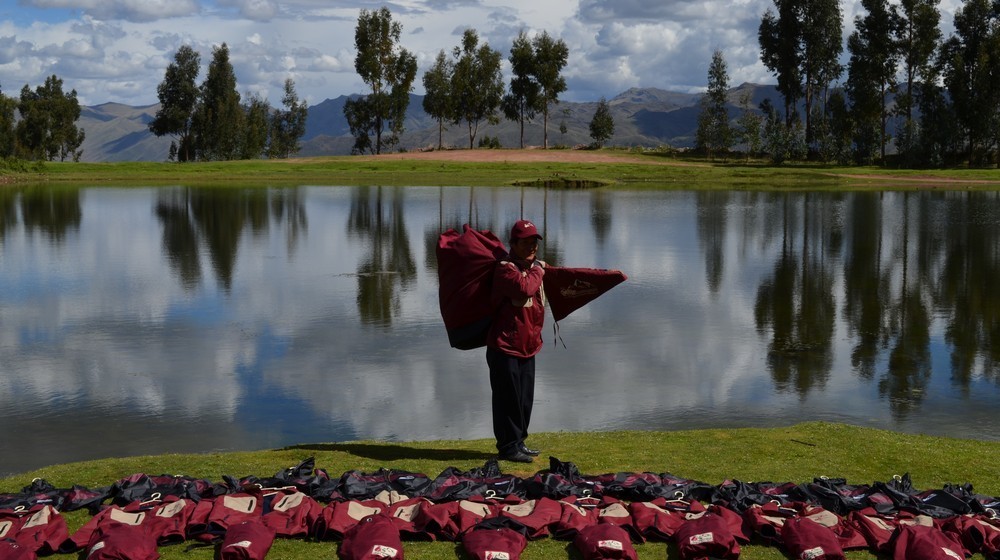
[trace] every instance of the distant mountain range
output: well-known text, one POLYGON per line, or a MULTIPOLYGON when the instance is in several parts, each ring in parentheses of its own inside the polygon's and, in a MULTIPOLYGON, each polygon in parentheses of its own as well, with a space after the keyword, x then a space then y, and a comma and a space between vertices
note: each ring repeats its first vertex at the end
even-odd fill
MULTIPOLYGON (((608 100, 615 123, 615 134, 607 145, 620 146, 657 146, 688 147, 693 146, 702 94, 677 93, 653 88, 632 88, 608 100)), ((159 105, 133 107, 113 102, 90 107, 82 107, 78 125, 86 132, 81 161, 166 161, 172 138, 158 138, 148 131, 148 124, 154 117, 159 105)), ((329 99, 310 107, 300 156, 349 155, 353 142, 342 108, 350 96, 341 96, 335 99, 329 99)), ((554 105, 549 116, 548 131, 548 146, 590 144, 589 124, 599 102, 564 102, 554 105), (559 131, 564 123, 566 132, 559 131)), ((435 148, 438 142, 438 123, 422 109, 423 96, 411 95, 404 132, 399 147, 409 150, 435 148)), ((780 105, 780 97, 773 85, 743 84, 730 90, 730 115, 733 119, 739 115, 738 101, 745 90, 751 92, 753 108, 769 97, 775 105, 780 105)), ((475 139, 475 145, 485 136, 497 137, 503 147, 519 147, 519 125, 515 122, 503 120, 497 125, 481 124, 475 139)), ((443 137, 446 147, 468 148, 468 128, 463 124, 447 125, 443 137)), ((542 117, 538 114, 532 122, 525 125, 525 146, 543 145, 542 117)))

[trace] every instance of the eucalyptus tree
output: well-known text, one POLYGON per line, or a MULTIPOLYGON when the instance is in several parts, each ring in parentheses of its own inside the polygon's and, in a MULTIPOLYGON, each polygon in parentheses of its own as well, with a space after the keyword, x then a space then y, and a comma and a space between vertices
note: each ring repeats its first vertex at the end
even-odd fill
POLYGON ((590 135, 599 148, 614 135, 615 127, 614 120, 610 110, 610 107, 605 98, 601 97, 592 119, 589 124, 590 135))
POLYGON ((272 109, 268 101, 256 93, 252 93, 247 96, 247 101, 243 107, 245 115, 241 141, 239 145, 238 158, 246 160, 259 159, 269 152, 268 147, 270 140, 270 122, 272 109))
POLYGON ((400 45, 401 24, 393 20, 389 8, 383 7, 375 11, 361 10, 355 30, 355 68, 361 78, 371 89, 368 95, 350 100, 345 104, 344 112, 355 140, 355 154, 367 150, 376 155, 396 145, 403 130, 406 111, 416 75, 417 65, 415 56, 400 45))
POLYGON ((445 128, 444 123, 451 120, 454 112, 451 88, 451 82, 453 71, 453 64, 447 57, 443 48, 438 54, 433 65, 424 75, 422 79, 425 91, 425 95, 422 104, 423 108, 428 115, 437 120, 438 124, 438 149, 443 149, 443 132, 445 128))
POLYGON ((375 105, 364 97, 357 97, 348 100, 344 106, 343 111, 351 133, 355 140, 352 149, 352 154, 357 155, 366 153, 375 154, 379 151, 372 141, 375 131, 377 120, 374 115, 375 105))
POLYGON ((38 86, 32 91, 27 84, 22 88, 17 106, 20 118, 15 126, 16 150, 18 155, 27 159, 50 160, 70 158, 77 162, 82 154, 80 146, 85 138, 85 132, 75 125, 81 113, 76 91, 63 92, 63 81, 54 74, 46 79, 43 85, 38 86))
POLYGON ((195 158, 191 134, 193 115, 200 93, 196 82, 199 72, 200 54, 189 46, 183 45, 176 52, 172 63, 167 67, 163 81, 158 85, 157 90, 160 106, 154 118, 148 125, 148 129, 157 136, 172 135, 175 139, 171 144, 171 154, 176 154, 179 161, 189 161, 195 158))
POLYGON ((901 23, 895 7, 890 5, 887 0, 861 0, 867 14, 855 18, 855 30, 850 36, 847 43, 850 59, 848 66, 848 77, 845 87, 851 99, 855 130, 861 135, 857 141, 861 163, 869 163, 875 152, 884 163, 888 141, 887 127, 889 112, 887 105, 888 95, 897 89, 896 77, 899 58, 896 47, 895 34, 901 23))
POLYGON ((722 51, 716 50, 713 54, 708 73, 708 85, 706 94, 701 98, 701 108, 698 118, 698 125, 696 133, 696 147, 704 151, 711 157, 717 152, 726 152, 732 147, 733 135, 729 122, 729 118, 727 106, 728 100, 729 78, 726 64, 722 51))
POLYGON ((836 90, 829 97, 825 110, 827 117, 828 127, 827 148, 826 152, 827 158, 841 165, 846 165, 850 163, 852 155, 851 151, 854 127, 852 116, 843 91, 836 90))
POLYGON ((512 44, 510 55, 508 59, 511 65, 512 75, 509 88, 501 103, 504 114, 508 120, 518 122, 520 129, 520 147, 524 149, 524 130, 525 122, 530 122, 535 116, 536 112, 539 108, 541 91, 539 82, 534 78, 536 58, 534 48, 526 33, 522 30, 512 44))
POLYGON ((969 165, 980 165, 988 162, 995 145, 1000 109, 1000 86, 997 82, 1000 75, 1000 47, 997 28, 999 15, 988 0, 968 0, 956 12, 954 18, 955 34, 942 45, 941 55, 944 82, 952 101, 957 119, 964 133, 969 165))
POLYGON ((275 110, 270 117, 270 129, 268 151, 268 156, 272 158, 287 158, 300 150, 300 140, 305 134, 308 109, 306 102, 298 97, 293 79, 289 78, 284 81, 284 91, 282 99, 283 109, 275 110))
POLYGON ((568 60, 568 47, 562 39, 555 40, 546 31, 532 38, 532 44, 534 52, 534 78, 538 85, 540 98, 538 104, 543 116, 543 147, 547 150, 547 128, 550 105, 559 103, 558 96, 567 89, 567 83, 561 72, 568 60))
POLYGON ((229 48, 225 42, 213 49, 213 58, 209 65, 206 77, 200 88, 200 95, 192 119, 192 129, 197 159, 205 161, 232 160, 241 156, 243 135, 246 117, 237 88, 237 82, 234 70, 229 58, 229 48))
MULTIPOLYGON (((802 95, 801 62, 802 56, 799 42, 797 0, 773 0, 778 13, 768 9, 763 16, 758 31, 758 37, 762 62, 766 68, 776 75, 777 81, 776 89, 782 95, 784 107, 784 121, 787 127, 791 126, 795 118, 797 104, 802 95)), ((768 121, 773 123, 775 113, 768 113, 768 121)))
POLYGON ((900 0, 897 11, 899 17, 895 35, 899 60, 904 78, 904 87, 895 100, 900 113, 906 117, 907 128, 912 128, 913 110, 918 104, 914 89, 918 82, 925 87, 933 85, 937 78, 934 62, 934 56, 938 48, 942 35, 939 27, 940 19, 940 12, 938 8, 938 0, 900 0))
POLYGON ((768 69, 777 75, 778 84, 777 88, 784 98, 786 127, 791 128, 796 118, 798 101, 803 99, 805 106, 805 130, 807 142, 812 138, 810 122, 813 104, 819 95, 825 97, 828 85, 838 78, 842 72, 838 59, 842 51, 842 17, 837 0, 774 0, 777 15, 769 8, 764 15, 758 30, 758 37, 761 50, 761 60, 768 69))
POLYGON ((15 112, 17 105, 17 101, 3 94, 0 89, 0 158, 9 158, 13 156, 15 152, 16 141, 15 128, 15 112))
POLYGON ((948 97, 948 92, 943 88, 932 85, 921 85, 919 98, 919 129, 912 147, 909 152, 903 154, 909 164, 918 167, 940 167, 958 164, 964 155, 964 135, 954 105, 948 97))
POLYGON ((741 93, 739 103, 741 113, 737 120, 737 125, 734 131, 734 139, 746 147, 746 161, 749 162, 750 158, 760 152, 763 142, 762 136, 764 120, 763 115, 751 108, 752 92, 748 90, 741 93))
POLYGON ((464 121, 467 125, 469 138, 469 148, 473 150, 474 142, 480 122, 484 120, 491 123, 499 122, 497 112, 502 100, 504 89, 503 79, 501 71, 501 54, 486 43, 480 45, 477 32, 473 29, 467 29, 463 34, 461 46, 453 49, 454 67, 451 83, 451 90, 454 102, 453 122, 457 124, 464 121))
POLYGON ((789 125, 772 105, 769 99, 765 99, 759 107, 763 115, 763 126, 762 130, 763 144, 763 150, 769 155, 772 162, 779 165, 790 159, 797 159, 805 156, 805 143, 801 122, 795 113, 792 123, 789 125))
POLYGON ((838 0, 806 0, 803 7, 803 20, 802 46, 805 54, 802 73, 804 86, 805 134, 807 143, 812 142, 811 115, 814 103, 818 102, 826 104, 829 85, 841 76, 843 68, 839 61, 843 48, 842 14, 838 0))

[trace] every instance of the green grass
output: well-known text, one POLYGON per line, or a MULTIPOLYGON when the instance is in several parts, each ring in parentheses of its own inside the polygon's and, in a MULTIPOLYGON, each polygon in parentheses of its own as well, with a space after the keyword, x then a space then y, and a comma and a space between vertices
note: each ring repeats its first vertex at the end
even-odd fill
MULTIPOLYGON (((746 481, 805 482, 819 476, 845 477, 849 483, 866 484, 909 472, 915 486, 921 489, 939 488, 947 483, 972 483, 977 493, 1000 496, 1000 485, 995 466, 1000 443, 906 434, 825 422, 811 422, 783 428, 763 429, 746 428, 659 432, 546 433, 532 436, 531 443, 558 459, 575 463, 585 475, 618 472, 665 472, 717 485, 730 478, 746 481)), ((91 487, 103 486, 134 473, 190 475, 215 481, 228 474, 268 476, 314 455, 318 466, 335 476, 352 469, 370 472, 382 467, 425 473, 432 477, 451 465, 464 470, 480 466, 494 453, 491 440, 396 443, 366 442, 305 444, 277 450, 232 453, 180 454, 100 460, 53 466, 0 479, 0 492, 15 492, 38 476, 61 488, 75 483, 91 487)), ((335 544, 283 540, 276 542, 268 559, 334 558, 335 544)), ((406 543, 406 557, 412 559, 455 560, 456 544, 440 543, 406 543)), ((523 559, 570 558, 566 542, 547 539, 530 543, 523 559)), ((184 551, 184 546, 160 547, 164 559, 211 559, 212 549, 184 551)), ((677 558, 677 549, 653 542, 637 546, 641 558, 677 558)), ((788 558, 779 550, 759 545, 747 545, 740 557, 748 560, 788 558)), ((528 466, 502 463, 503 471, 527 477, 548 466, 544 460, 528 466)), ((66 514, 72 530, 88 519, 84 512, 66 514)), ((875 558, 867 552, 851 552, 849 558, 875 558)))
MULTIPOLYGON (((1000 177, 995 169, 893 170, 871 167, 843 167, 809 164, 790 164, 777 167, 736 161, 710 161, 660 153, 637 154, 618 150, 603 150, 602 155, 619 156, 620 162, 596 163, 541 162, 528 163, 510 161, 482 162, 463 162, 342 156, 225 162, 171 163, 142 162, 100 163, 52 162, 6 173, 6 178, 23 182, 70 183, 84 185, 125 185, 134 186, 224 184, 239 186, 322 185, 373 185, 494 186, 567 182, 571 183, 588 182, 632 188, 816 189, 919 188, 1000 188, 1000 177)), ((560 151, 552 151, 553 157, 559 157, 560 151)))

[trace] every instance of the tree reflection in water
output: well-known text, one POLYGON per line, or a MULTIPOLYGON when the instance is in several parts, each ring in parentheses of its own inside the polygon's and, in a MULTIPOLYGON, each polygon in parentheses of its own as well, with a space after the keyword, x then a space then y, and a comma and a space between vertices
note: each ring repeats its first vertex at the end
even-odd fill
POLYGON ((61 243, 69 231, 79 229, 82 217, 80 198, 80 191, 76 189, 61 189, 42 187, 35 187, 20 190, 20 199, 21 217, 26 230, 31 231, 39 231, 56 244, 61 243))
POLYGON ((700 245, 704 254, 706 277, 709 289, 714 294, 718 293, 722 280, 724 269, 724 255, 727 220, 727 211, 729 207, 730 193, 726 191, 706 191, 697 193, 697 206, 698 210, 697 221, 700 245))
MULTIPOLYGON (((956 218, 954 226, 949 225, 949 235, 938 283, 934 290, 939 308, 950 309, 944 338, 952 347, 952 381, 966 390, 975 370, 981 368, 983 375, 995 383, 1000 382, 1000 289, 1000 238, 1000 193, 993 192, 984 201, 982 196, 976 198, 977 204, 971 201, 973 193, 958 193, 947 206, 938 210, 956 218)), ((940 219, 936 211, 926 219, 940 219)))
POLYGON ((357 267, 358 281, 357 304, 362 321, 366 323, 386 327, 391 325, 394 315, 399 313, 401 305, 397 285, 404 291, 416 277, 417 267, 411 248, 404 217, 403 192, 399 189, 389 189, 388 201, 384 200, 386 188, 378 187, 362 187, 352 190, 348 227, 348 233, 361 238, 367 245, 367 256, 357 267))
POLYGON ((901 258, 897 259, 900 279, 897 297, 890 302, 890 336, 895 339, 889 354, 887 371, 878 384, 880 395, 888 398, 892 414, 897 418, 904 418, 919 408, 931 376, 929 315, 922 296, 922 287, 919 282, 911 280, 911 242, 909 193, 903 193, 902 224, 896 231, 899 238, 895 244, 900 247, 901 258))
POLYGON ((832 364, 832 338, 835 328, 835 311, 832 268, 828 262, 829 257, 836 252, 837 246, 830 243, 834 231, 824 219, 830 209, 822 204, 812 203, 809 195, 800 198, 802 209, 793 207, 793 201, 784 196, 781 202, 781 250, 772 274, 758 289, 755 316, 758 330, 763 332, 770 327, 772 339, 768 349, 768 363, 776 388, 780 391, 793 390, 804 396, 814 387, 823 387, 829 377, 832 364))
MULTIPOLYGON (((893 418, 904 419, 920 410, 933 375, 932 332, 932 305, 943 318, 944 340, 951 346, 952 382, 966 393, 977 372, 995 383, 1000 379, 1000 297, 995 287, 1000 281, 999 204, 996 192, 969 201, 970 193, 850 193, 843 208, 832 207, 827 196, 825 206, 813 206, 810 194, 777 195, 781 214, 769 216, 781 222, 781 251, 770 276, 759 285, 754 315, 759 332, 769 337, 768 365, 777 390, 793 389, 804 396, 813 386, 822 386, 830 373, 835 322, 835 259, 839 257, 839 222, 849 223, 843 260, 843 319, 852 339, 851 364, 859 378, 876 380, 880 396, 888 402, 893 418)), ((715 266, 710 255, 717 231, 707 222, 714 211, 700 206, 716 203, 699 194, 699 232, 709 271, 715 266)), ((761 223, 756 235, 769 231, 761 223)))
POLYGON ((12 230, 18 223, 17 201, 18 195, 14 189, 10 188, 0 188, 0 246, 1 248, 8 231, 12 230))
POLYGON ((231 290, 239 245, 245 228, 255 235, 263 235, 273 225, 284 225, 289 253, 293 253, 297 240, 307 226, 304 204, 297 188, 272 189, 244 188, 193 188, 163 189, 158 191, 154 210, 163 227, 162 244, 165 255, 186 290, 194 290, 202 282, 201 247, 206 247, 218 283, 227 292, 231 290))

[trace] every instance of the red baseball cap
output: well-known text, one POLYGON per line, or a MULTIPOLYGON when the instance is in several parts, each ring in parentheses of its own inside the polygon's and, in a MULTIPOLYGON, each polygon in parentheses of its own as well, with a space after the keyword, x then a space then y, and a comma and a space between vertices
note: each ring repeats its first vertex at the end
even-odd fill
POLYGON ((538 232, 536 226, 531 221, 525 220, 518 220, 513 226, 511 230, 510 237, 511 240, 515 240, 534 237, 542 240, 542 236, 538 232))

